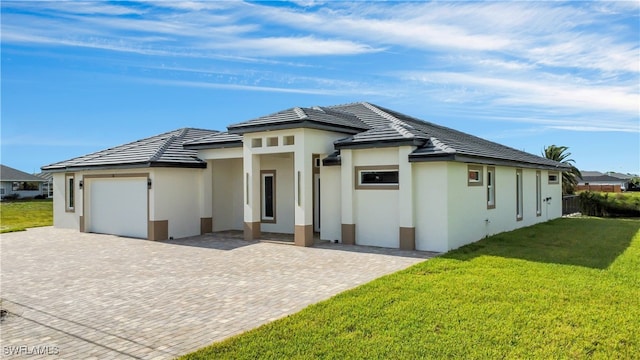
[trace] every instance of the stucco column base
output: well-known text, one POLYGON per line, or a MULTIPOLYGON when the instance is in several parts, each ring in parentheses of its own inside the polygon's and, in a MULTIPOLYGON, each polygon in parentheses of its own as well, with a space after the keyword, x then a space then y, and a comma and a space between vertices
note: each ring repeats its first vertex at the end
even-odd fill
POLYGON ((355 230, 355 224, 342 224, 341 227, 342 240, 342 244, 351 245, 355 245, 356 243, 355 239, 356 235, 355 230))
POLYGON ((244 240, 249 241, 258 240, 261 236, 261 226, 260 228, 261 223, 259 222, 245 222, 244 225, 244 240))
POLYGON ((399 227, 399 248, 402 250, 415 250, 415 227, 399 227))
POLYGON ((159 240, 167 240, 169 236, 168 235, 168 220, 162 220, 154 221, 148 220, 148 240, 158 241, 159 240))
POLYGON ((295 225, 294 238, 294 244, 297 246, 305 246, 303 247, 313 246, 314 242, 313 237, 313 225, 295 225))
POLYGON ((201 235, 212 232, 213 224, 213 220, 210 216, 209 218, 201 218, 200 221, 200 233, 201 235))
POLYGON ((79 231, 82 232, 86 232, 85 227, 84 216, 79 216, 79 231))

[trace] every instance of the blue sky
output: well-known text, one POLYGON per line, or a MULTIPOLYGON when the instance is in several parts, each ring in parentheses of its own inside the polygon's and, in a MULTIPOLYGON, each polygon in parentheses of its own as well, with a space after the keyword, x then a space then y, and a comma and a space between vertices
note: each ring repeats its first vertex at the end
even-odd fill
POLYGON ((32 173, 41 166, 182 127, 193 127, 223 130, 227 125, 296 106, 332 105, 360 101, 367 101, 535 154, 552 144, 568 146, 579 169, 640 173, 640 2, 326 2, 304 1, 288 3, 246 2, 56 2, 1 1, 1 48, 1 163, 32 173))

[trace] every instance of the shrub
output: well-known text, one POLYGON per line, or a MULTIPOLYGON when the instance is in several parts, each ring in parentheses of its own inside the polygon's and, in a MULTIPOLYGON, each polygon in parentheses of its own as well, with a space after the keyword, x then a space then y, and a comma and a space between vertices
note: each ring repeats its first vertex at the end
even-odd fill
POLYGON ((586 191, 579 194, 580 203, 580 207, 582 214, 590 216, 607 217, 640 217, 640 198, 619 194, 612 195, 608 193, 602 193, 586 191))
POLYGON ((8 194, 3 197, 3 200, 7 201, 8 200, 16 200, 21 197, 20 196, 18 193, 11 193, 13 194, 8 194))

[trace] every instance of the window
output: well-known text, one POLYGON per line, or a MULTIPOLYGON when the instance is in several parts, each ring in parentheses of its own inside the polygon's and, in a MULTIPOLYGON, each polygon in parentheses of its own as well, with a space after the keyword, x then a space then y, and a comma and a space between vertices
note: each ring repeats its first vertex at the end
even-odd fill
POLYGON ((37 182, 28 182, 24 181, 22 182, 13 182, 12 187, 13 191, 30 191, 39 190, 39 183, 37 182))
POLYGON ((356 167, 356 189, 399 189, 399 173, 398 166, 368 166, 366 167, 356 167))
POLYGON ((270 147, 278 146, 279 140, 278 142, 278 137, 268 137, 267 140, 267 146, 270 147))
POLYGON ((251 147, 254 148, 258 148, 262 147, 262 138, 255 138, 251 140, 251 147))
POLYGON ((522 174, 522 170, 517 168, 516 173, 516 216, 517 220, 522 220, 523 218, 523 189, 522 174))
POLYGON ((5 189, 4 188, 0 188, 0 195, 5 195, 5 189))
POLYGON ((542 180, 541 179, 541 173, 540 171, 536 171, 536 216, 541 216, 542 212, 542 201, 541 184, 542 180))
POLYGON ((265 171, 261 171, 261 218, 262 222, 271 223, 276 223, 276 202, 275 193, 276 189, 275 184, 275 170, 269 170, 265 171))
POLYGON ((468 165, 468 186, 482 186, 483 184, 482 178, 483 178, 482 174, 483 166, 468 165))
POLYGON ((75 209, 75 201, 74 174, 66 174, 65 177, 65 203, 67 212, 73 212, 75 209))
POLYGON ((283 145, 294 145, 295 141, 294 139, 295 139, 293 135, 288 135, 290 136, 283 136, 283 145))
POLYGON ((486 179, 487 185, 487 208, 490 209, 494 209, 495 207, 495 168, 493 167, 487 167, 487 175, 486 179))
POLYGON ((551 184, 559 184, 559 173, 557 172, 549 172, 548 177, 548 183, 551 184))

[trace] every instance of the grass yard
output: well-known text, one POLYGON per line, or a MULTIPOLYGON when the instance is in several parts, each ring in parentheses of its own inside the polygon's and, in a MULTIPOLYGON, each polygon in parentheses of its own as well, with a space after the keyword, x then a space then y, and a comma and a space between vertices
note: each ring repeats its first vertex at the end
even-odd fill
POLYGON ((640 350, 640 220, 587 218, 562 219, 494 236, 343 293, 295 314, 187 355, 181 359, 332 358, 527 358, 624 359, 637 358, 640 350))
POLYGON ((27 228, 45 226, 49 226, 53 224, 53 202, 50 200, 32 200, 28 201, 0 202, 0 233, 19 231, 23 231, 27 228))

